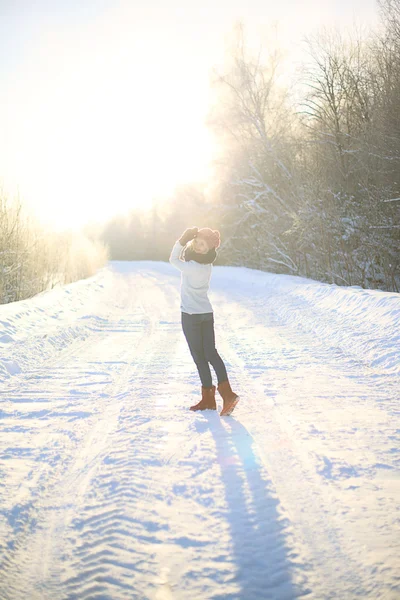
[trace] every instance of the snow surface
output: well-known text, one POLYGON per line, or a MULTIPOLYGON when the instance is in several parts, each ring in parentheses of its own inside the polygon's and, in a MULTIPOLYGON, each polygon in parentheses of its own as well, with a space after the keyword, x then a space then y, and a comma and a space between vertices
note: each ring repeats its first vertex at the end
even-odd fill
POLYGON ((215 311, 217 346, 228 367, 231 383, 242 399, 231 417, 221 418, 217 412, 192 413, 187 408, 199 399, 199 379, 181 331, 179 307, 179 273, 163 262, 113 263, 94 277, 39 295, 32 299, 0 307, 0 600, 115 599, 221 599, 362 598, 400 598, 399 545, 399 503, 400 295, 332 286, 294 277, 270 274, 242 268, 215 267, 210 297, 215 311))

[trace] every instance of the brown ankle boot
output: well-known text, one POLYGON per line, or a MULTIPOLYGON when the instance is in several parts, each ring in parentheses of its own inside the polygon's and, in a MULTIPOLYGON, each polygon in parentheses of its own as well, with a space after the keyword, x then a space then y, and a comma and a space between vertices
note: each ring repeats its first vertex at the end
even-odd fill
POLYGON ((220 414, 222 416, 227 416, 231 414, 240 399, 239 396, 232 391, 229 381, 225 381, 218 385, 218 391, 223 399, 223 408, 220 414))
POLYGON ((215 385, 210 388, 206 387, 202 387, 202 398, 199 403, 189 408, 193 411, 210 409, 212 410, 216 410, 215 391, 215 385))

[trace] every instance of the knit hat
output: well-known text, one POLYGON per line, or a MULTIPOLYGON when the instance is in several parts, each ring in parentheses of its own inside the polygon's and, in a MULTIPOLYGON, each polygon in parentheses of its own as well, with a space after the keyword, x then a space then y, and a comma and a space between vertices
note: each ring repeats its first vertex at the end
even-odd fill
POLYGON ((210 249, 214 248, 218 248, 220 245, 220 234, 218 230, 213 230, 209 228, 203 228, 198 231, 196 237, 200 237, 206 241, 210 249))

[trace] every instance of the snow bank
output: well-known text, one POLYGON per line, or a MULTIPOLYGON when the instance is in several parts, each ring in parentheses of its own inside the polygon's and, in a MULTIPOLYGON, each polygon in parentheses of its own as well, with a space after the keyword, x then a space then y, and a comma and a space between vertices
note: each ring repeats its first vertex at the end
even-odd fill
MULTIPOLYGON (((400 374, 400 294, 325 284, 298 277, 272 274, 240 267, 215 267, 211 290, 236 297, 238 301, 250 306, 256 301, 253 307, 261 319, 263 310, 274 314, 277 320, 313 335, 374 368, 395 374, 400 374)), ((168 263, 146 262, 132 263, 112 263, 93 277, 42 293, 31 299, 0 306, 0 381, 27 370, 78 339, 84 339, 94 330, 101 330, 102 322, 113 310, 111 293, 114 277, 125 277, 139 269, 146 275, 147 271, 158 271, 175 279, 179 277, 168 263)))
POLYGON ((97 309, 107 293, 112 277, 110 269, 103 269, 91 278, 41 293, 33 298, 0 306, 0 381, 32 368, 78 339, 85 339, 93 329, 102 325, 97 309))
POLYGON ((326 284, 299 277, 272 274, 244 268, 224 267, 216 267, 214 281, 219 289, 226 291, 230 289, 237 295, 256 299, 260 307, 260 299, 265 301, 263 305, 265 309, 273 312, 277 319, 313 335, 374 368, 384 369, 388 373, 400 374, 400 294, 374 290, 365 290, 358 287, 344 287, 326 284))

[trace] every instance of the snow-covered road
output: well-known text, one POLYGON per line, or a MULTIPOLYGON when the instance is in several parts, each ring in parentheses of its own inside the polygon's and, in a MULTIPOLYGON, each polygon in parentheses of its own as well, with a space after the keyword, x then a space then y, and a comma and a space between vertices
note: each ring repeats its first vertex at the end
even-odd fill
POLYGON ((399 463, 400 337, 400 295, 331 286, 293 277, 272 275, 241 268, 215 267, 211 298, 215 311, 217 346, 228 367, 231 383, 242 399, 232 417, 222 418, 215 412, 192 413, 187 409, 199 395, 199 379, 181 331, 179 307, 179 275, 166 263, 114 263, 94 277, 0 309, 0 600, 118 599, 192 600, 279 600, 307 596, 316 600, 362 598, 393 600, 400 597, 399 541, 400 467, 399 463))

